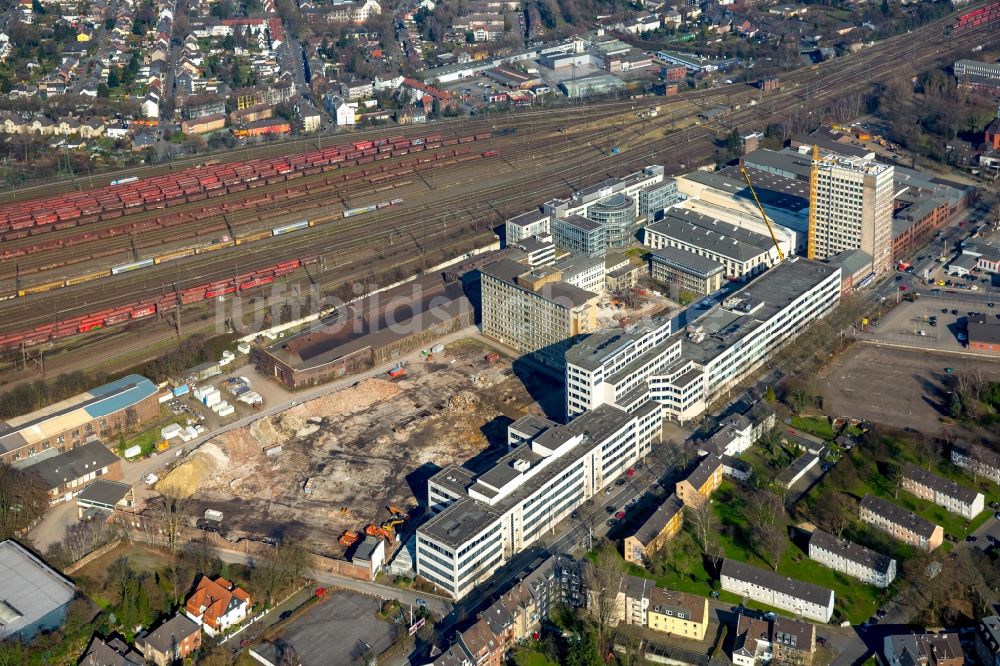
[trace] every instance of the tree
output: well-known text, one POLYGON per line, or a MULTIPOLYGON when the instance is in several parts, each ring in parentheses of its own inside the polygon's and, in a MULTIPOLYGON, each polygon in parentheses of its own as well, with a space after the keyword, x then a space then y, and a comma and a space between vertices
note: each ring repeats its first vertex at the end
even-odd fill
POLYGON ((289 539, 285 539, 272 549, 257 557, 252 562, 251 581, 257 592, 269 602, 273 601, 277 593, 285 587, 293 583, 305 573, 308 563, 308 554, 298 542, 289 539))
POLYGON ((49 504, 48 488, 39 475, 34 472, 16 469, 5 463, 0 463, 0 540, 17 537, 42 517, 49 504))
POLYGON ((691 507, 684 506, 684 519, 703 555, 708 555, 712 548, 716 534, 716 516, 710 500, 704 500, 691 507))
POLYGON ((110 93, 109 86, 102 82, 97 85, 97 97, 99 98, 106 99, 110 97, 110 93))
POLYGON ((109 71, 107 82, 107 86, 110 88, 117 88, 121 85, 121 81, 117 69, 113 68, 109 71))
POLYGON ((738 129, 734 127, 727 136, 726 143, 726 149, 728 154, 732 157, 736 157, 742 154, 742 140, 738 129))
POLYGON ((172 555, 176 555, 180 547, 180 540, 181 534, 190 521, 190 514, 187 500, 179 495, 174 488, 167 488, 162 496, 151 502, 151 508, 147 511, 166 541, 166 546, 172 555))
POLYGON ((822 528, 837 538, 841 538, 843 533, 852 522, 854 513, 847 496, 840 492, 834 492, 826 493, 813 510, 812 515, 813 520, 822 528))
POLYGON ((612 645, 615 628, 612 624, 619 614, 619 594, 624 576, 624 561, 617 552, 614 545, 605 542, 598 550, 594 562, 586 566, 585 577, 585 587, 587 591, 587 606, 596 629, 596 640, 599 654, 607 654, 612 645))
POLYGON ((776 395, 773 386, 769 385, 766 390, 764 397, 767 403, 774 403, 776 399, 776 395))

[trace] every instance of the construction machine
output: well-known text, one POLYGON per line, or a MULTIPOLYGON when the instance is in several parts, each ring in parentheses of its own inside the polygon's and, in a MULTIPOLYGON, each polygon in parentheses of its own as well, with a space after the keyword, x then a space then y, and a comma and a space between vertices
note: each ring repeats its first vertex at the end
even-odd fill
POLYGON ((393 518, 382 523, 381 528, 387 531, 391 534, 394 534, 395 528, 399 525, 403 524, 405 520, 401 518, 393 518))
POLYGON ((350 547, 352 545, 357 541, 359 537, 358 533, 353 531, 347 530, 340 536, 338 540, 340 544, 346 547, 350 547))
POLYGON ((398 518, 402 520, 406 520, 408 513, 407 511, 398 507, 391 505, 385 507, 394 518, 398 518))
POLYGON ((365 533, 370 536, 382 536, 386 541, 392 543, 394 536, 392 532, 382 527, 370 524, 365 527, 365 533))
POLYGON ((771 222, 767 216, 763 207, 759 200, 752 183, 748 170, 741 165, 740 170, 748 185, 750 191, 769 232, 777 252, 780 261, 784 260, 785 256, 778 241, 771 222))

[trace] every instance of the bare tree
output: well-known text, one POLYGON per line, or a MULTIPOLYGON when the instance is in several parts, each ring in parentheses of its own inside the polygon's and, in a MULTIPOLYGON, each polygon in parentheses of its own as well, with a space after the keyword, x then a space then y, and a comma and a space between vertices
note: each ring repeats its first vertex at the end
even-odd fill
POLYGON ((48 506, 48 490, 38 473, 16 469, 4 463, 0 463, 0 541, 16 536, 29 528, 33 523, 41 518, 48 506))
POLYGON ((689 526, 696 542, 701 550, 702 554, 708 555, 714 544, 716 533, 716 516, 710 500, 704 500, 692 507, 684 506, 684 519, 689 526))
POLYGON ((844 530, 852 523, 855 509, 845 495, 839 492, 831 492, 826 494, 813 511, 813 519, 824 529, 836 537, 841 538, 844 530))
POLYGON ((176 555, 181 545, 181 535, 185 527, 189 525, 191 517, 187 500, 173 493, 171 488, 153 502, 147 512, 155 524, 157 530, 163 537, 167 547, 172 555, 176 555))
POLYGON ((624 577, 624 561, 618 554, 613 545, 606 543, 598 550, 594 563, 586 565, 585 576, 585 583, 587 594, 587 606, 595 625, 598 645, 600 654, 607 654, 613 642, 618 617, 622 611, 623 600, 620 595, 624 577))

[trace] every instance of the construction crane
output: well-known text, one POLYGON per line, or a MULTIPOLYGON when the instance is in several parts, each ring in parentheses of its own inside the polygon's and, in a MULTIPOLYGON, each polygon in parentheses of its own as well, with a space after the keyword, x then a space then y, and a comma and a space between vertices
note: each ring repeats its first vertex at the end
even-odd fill
POLYGON ((777 252, 780 261, 784 261, 785 257, 784 253, 781 248, 775 233, 771 222, 767 216, 763 207, 759 200, 751 181, 749 173, 745 167, 741 166, 740 170, 748 185, 750 191, 757 206, 766 225, 777 252))

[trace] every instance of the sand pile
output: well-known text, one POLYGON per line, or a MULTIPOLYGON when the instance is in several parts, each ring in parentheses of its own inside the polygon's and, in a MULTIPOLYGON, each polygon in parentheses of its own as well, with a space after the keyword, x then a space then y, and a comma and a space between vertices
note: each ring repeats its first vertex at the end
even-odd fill
POLYGON ((158 492, 184 498, 192 496, 198 491, 216 484, 220 480, 218 476, 229 467, 230 461, 225 452, 213 441, 209 441, 190 453, 181 464, 176 467, 157 483, 155 487, 158 492))

